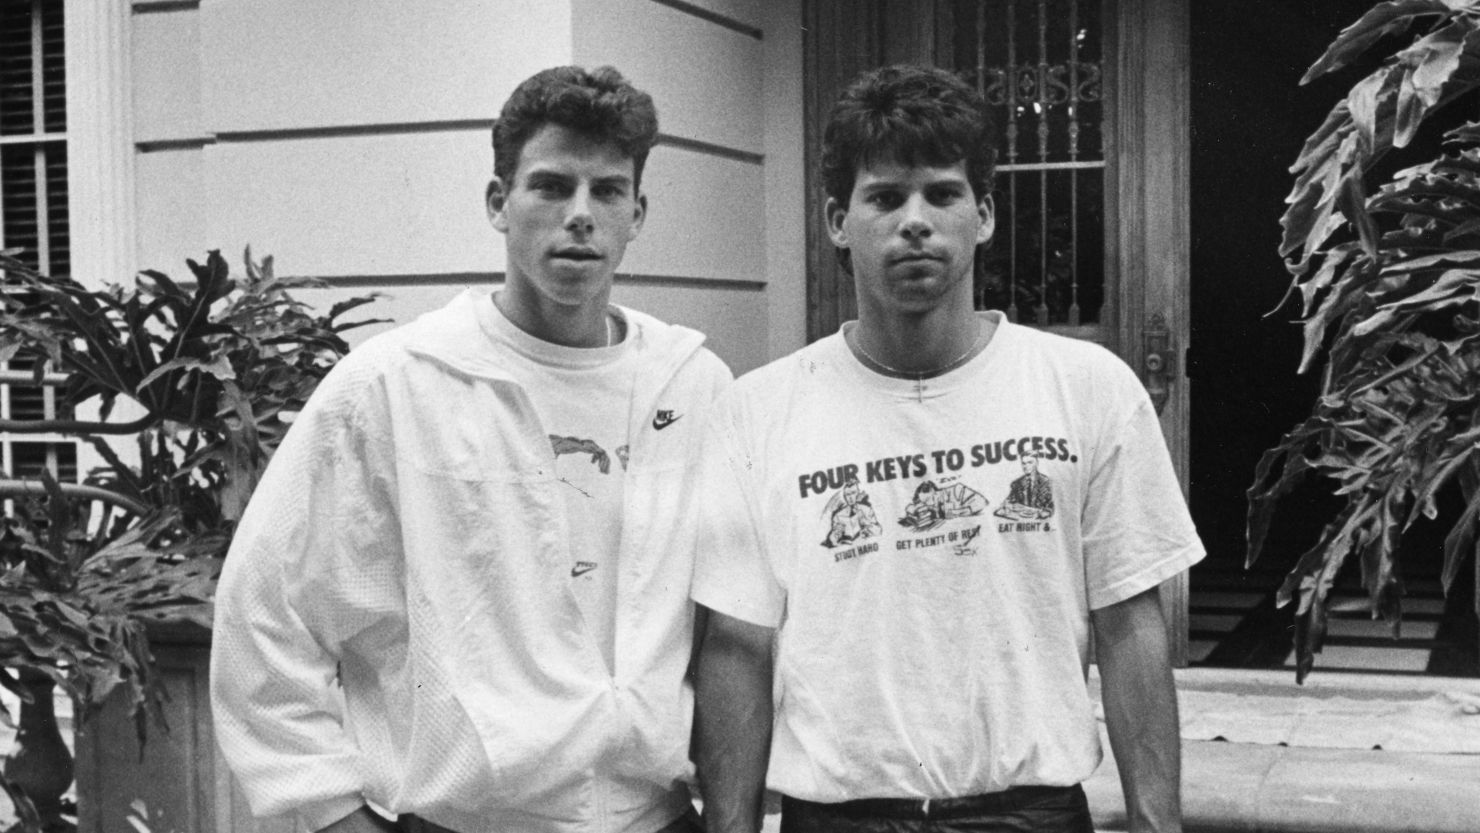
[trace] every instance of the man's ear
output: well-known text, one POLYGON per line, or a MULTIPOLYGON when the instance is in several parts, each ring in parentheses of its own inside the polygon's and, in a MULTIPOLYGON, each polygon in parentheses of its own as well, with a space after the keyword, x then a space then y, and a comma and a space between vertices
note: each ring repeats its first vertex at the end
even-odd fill
POLYGON ((629 228, 627 239, 629 243, 636 239, 644 224, 647 213, 647 200, 645 194, 639 194, 635 201, 633 221, 629 228))
POLYGON ((485 203, 490 222, 496 230, 506 233, 508 229, 508 220, 505 210, 507 199, 507 193, 501 178, 493 177, 486 188, 485 203))
POLYGON ((829 197, 826 201, 823 209, 829 237, 836 247, 845 249, 849 247, 846 234, 843 228, 843 223, 849 209, 835 198, 829 197))
POLYGON ((993 200, 990 194, 986 194, 977 204, 978 215, 981 222, 977 235, 977 245, 985 244, 991 240, 995 231, 995 212, 993 200))

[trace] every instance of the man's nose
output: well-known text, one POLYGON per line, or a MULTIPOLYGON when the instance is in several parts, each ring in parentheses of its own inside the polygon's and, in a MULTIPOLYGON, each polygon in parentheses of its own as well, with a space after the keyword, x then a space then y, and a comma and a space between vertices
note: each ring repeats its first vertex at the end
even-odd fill
POLYGON ((589 188, 583 185, 575 189, 569 203, 565 228, 570 231, 584 233, 590 233, 594 228, 594 219, 591 209, 591 197, 589 188))
POLYGON ((932 231, 931 223, 928 215, 929 207, 922 195, 913 195, 907 199, 902 207, 901 232, 907 237, 918 239, 929 236, 932 231))

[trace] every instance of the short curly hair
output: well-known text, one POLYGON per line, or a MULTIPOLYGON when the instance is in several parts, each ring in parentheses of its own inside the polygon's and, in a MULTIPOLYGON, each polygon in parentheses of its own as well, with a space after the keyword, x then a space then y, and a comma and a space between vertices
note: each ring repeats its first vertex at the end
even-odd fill
POLYGON ((493 129, 494 175, 507 184, 517 169, 523 147, 546 124, 555 124, 592 138, 614 144, 634 160, 634 192, 638 189, 646 159, 658 136, 657 112, 650 95, 633 87, 619 71, 609 65, 589 70, 574 66, 561 66, 540 71, 520 84, 505 103, 493 129))
POLYGON ((949 166, 965 160, 967 177, 978 201, 990 193, 995 157, 990 116, 983 96, 958 76, 939 68, 908 65, 895 65, 872 70, 859 77, 845 89, 831 110, 822 139, 821 174, 826 195, 847 206, 860 168, 888 159, 904 165, 949 166))

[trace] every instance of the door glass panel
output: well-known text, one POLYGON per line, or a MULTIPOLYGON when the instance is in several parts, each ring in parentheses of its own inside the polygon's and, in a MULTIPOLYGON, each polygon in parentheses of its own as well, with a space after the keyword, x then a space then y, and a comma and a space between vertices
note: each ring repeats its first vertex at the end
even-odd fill
POLYGON ((1096 324, 1101 321, 1106 289, 1106 118, 1111 108, 1104 76, 1105 58, 1102 0, 983 0, 955 3, 954 52, 956 69, 976 83, 992 108, 1000 136, 996 186, 997 232, 985 256, 977 259, 976 306, 1004 310, 1011 320, 1040 326, 1096 324))

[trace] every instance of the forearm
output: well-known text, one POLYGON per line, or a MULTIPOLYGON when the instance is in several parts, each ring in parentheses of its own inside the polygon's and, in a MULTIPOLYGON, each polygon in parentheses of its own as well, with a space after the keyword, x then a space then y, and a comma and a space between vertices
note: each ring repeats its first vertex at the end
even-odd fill
POLYGON ((1133 833, 1174 833, 1181 830, 1180 785, 1180 730, 1175 687, 1168 659, 1167 635, 1155 589, 1094 613, 1096 645, 1107 728, 1125 796, 1128 828, 1133 833))
POLYGON ((699 659, 696 680, 696 756, 703 799, 707 833, 755 833, 761 826, 763 798, 772 727, 773 710, 771 696, 772 662, 769 630, 711 613, 699 659))

